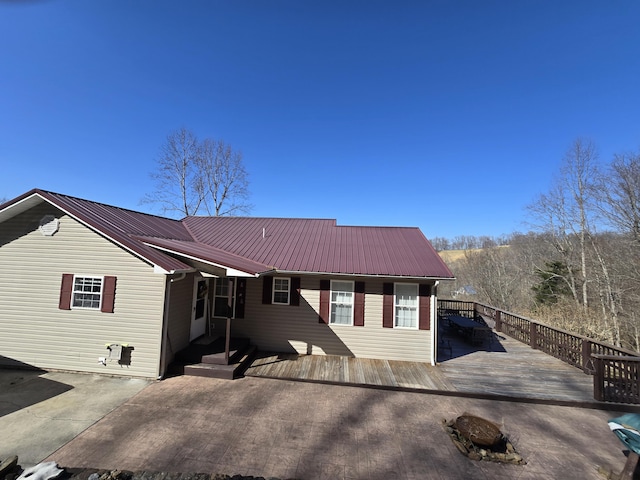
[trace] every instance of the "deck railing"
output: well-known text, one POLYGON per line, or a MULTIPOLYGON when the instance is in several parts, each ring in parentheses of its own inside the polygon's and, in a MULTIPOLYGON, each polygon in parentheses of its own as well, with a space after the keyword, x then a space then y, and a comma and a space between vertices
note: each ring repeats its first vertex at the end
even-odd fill
POLYGON ((617 347, 560 329, 481 303, 438 299, 438 315, 442 316, 448 312, 455 311, 470 318, 480 318, 489 319, 495 322, 495 331, 501 332, 534 348, 557 358, 589 374, 594 376, 594 399, 603 401, 640 404, 640 354, 634 351, 617 347))

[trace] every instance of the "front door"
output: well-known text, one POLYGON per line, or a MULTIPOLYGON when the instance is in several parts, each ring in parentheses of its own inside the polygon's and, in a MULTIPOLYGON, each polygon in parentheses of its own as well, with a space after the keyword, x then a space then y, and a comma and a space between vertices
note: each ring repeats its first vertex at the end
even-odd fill
POLYGON ((208 290, 209 280, 202 278, 196 278, 194 285, 193 305, 192 314, 190 334, 190 342, 206 333, 206 323, 208 316, 208 290))

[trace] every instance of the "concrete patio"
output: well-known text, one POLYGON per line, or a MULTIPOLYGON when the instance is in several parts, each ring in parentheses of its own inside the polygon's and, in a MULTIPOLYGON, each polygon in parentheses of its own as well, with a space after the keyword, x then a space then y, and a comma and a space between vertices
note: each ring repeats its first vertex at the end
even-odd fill
POLYGON ((319 479, 537 479, 541 478, 602 479, 598 468, 621 470, 625 462, 622 445, 609 430, 607 421, 618 413, 584 408, 487 400, 413 392, 248 377, 233 381, 181 376, 152 384, 48 457, 63 467, 233 474, 310 480, 319 479), (522 466, 471 461, 459 453, 443 429, 440 421, 454 418, 466 411, 496 422, 528 463, 522 466))

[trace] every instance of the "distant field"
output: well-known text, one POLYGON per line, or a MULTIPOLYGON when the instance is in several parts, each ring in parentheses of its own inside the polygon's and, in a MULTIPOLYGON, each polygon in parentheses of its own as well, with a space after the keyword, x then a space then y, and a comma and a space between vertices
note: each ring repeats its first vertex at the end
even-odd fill
POLYGON ((441 258, 446 262, 453 262, 458 260, 464 258, 466 250, 445 250, 438 252, 441 258))
MULTIPOLYGON (((467 250, 445 250, 438 252, 441 258, 446 262, 454 262, 461 259, 465 259, 465 253, 470 252, 478 252, 483 249, 469 249, 467 250)), ((504 246, 492 247, 499 249, 508 248, 508 245, 502 245, 504 246)))

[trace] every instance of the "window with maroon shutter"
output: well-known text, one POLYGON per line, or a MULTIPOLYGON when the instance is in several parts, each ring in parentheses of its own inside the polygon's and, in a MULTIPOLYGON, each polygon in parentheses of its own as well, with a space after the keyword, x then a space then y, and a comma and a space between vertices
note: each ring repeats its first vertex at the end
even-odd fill
POLYGON ((72 309, 78 309, 99 310, 105 313, 113 313, 115 304, 116 276, 79 276, 71 274, 63 274, 62 277, 59 302, 59 309, 69 310, 72 309))
POLYGON ((300 306, 300 299, 301 277, 283 277, 265 276, 263 279, 262 304, 267 304, 295 306, 300 306))
POLYGON ((431 310, 430 306, 431 300, 431 285, 421 284, 419 286, 419 330, 430 330, 431 310))
POLYGON ((354 326, 364 326, 365 302, 365 282, 355 282, 354 290, 355 294, 354 303, 354 326))

